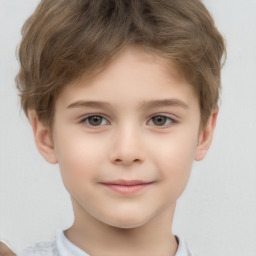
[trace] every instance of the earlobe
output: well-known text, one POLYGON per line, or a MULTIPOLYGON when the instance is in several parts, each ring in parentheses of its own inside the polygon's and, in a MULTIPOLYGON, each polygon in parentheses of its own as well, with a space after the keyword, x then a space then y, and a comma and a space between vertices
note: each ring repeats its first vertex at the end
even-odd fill
POLYGON ((198 161, 202 160, 206 155, 208 150, 210 147, 212 141, 215 128, 217 119, 218 111, 218 109, 217 109, 213 111, 205 127, 201 130, 199 135, 198 144, 195 156, 195 160, 198 161))
POLYGON ((42 156, 43 156, 46 161, 52 164, 56 164, 58 162, 55 154, 53 141, 51 133, 50 128, 42 124, 38 119, 35 111, 34 110, 30 110, 28 115, 29 117, 30 123, 32 127, 34 135, 35 142, 38 150, 42 156))

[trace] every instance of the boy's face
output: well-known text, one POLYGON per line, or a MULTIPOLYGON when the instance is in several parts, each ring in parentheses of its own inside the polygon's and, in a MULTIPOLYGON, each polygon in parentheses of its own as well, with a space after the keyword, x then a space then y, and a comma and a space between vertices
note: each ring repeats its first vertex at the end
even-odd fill
POLYGON ((198 100, 191 86, 180 76, 174 67, 167 67, 159 60, 137 49, 130 49, 120 56, 93 80, 88 80, 84 77, 64 89, 56 102, 55 119, 52 134, 53 141, 48 140, 49 149, 47 153, 42 153, 49 162, 58 162, 65 187, 70 193, 76 217, 80 218, 87 215, 98 221, 117 227, 125 228, 141 226, 168 209, 174 210, 176 201, 184 190, 189 178, 193 160, 201 160, 208 149, 202 147, 205 137, 203 131, 199 132, 200 118, 200 112, 198 100), (131 187, 128 193, 122 191, 129 187, 119 186, 106 186, 105 183, 119 183, 120 180, 137 180, 151 184, 143 186, 137 191, 131 187))

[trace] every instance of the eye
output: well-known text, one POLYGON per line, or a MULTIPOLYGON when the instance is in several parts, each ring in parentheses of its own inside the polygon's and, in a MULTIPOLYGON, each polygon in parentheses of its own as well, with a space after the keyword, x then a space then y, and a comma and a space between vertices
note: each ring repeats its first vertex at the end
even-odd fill
POLYGON ((172 123, 176 123, 177 122, 173 119, 169 117, 161 115, 157 115, 157 116, 152 117, 149 122, 150 125, 161 126, 167 126, 172 123))
POLYGON ((81 123, 84 123, 89 126, 94 126, 94 127, 106 125, 108 124, 108 121, 103 117, 99 115, 92 115, 85 117, 82 121, 81 119, 81 123))

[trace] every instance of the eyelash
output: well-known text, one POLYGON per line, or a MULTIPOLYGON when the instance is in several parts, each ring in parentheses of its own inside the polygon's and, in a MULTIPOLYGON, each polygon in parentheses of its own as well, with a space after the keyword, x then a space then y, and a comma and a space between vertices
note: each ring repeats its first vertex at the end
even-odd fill
MULTIPOLYGON (((94 129, 96 129, 102 126, 106 125, 108 124, 98 125, 91 125, 89 122, 89 118, 97 117, 101 118, 101 122, 102 124, 102 120, 106 120, 107 124, 108 123, 110 122, 105 117, 100 114, 91 114, 86 116, 79 122, 82 124, 84 124, 94 129)), ((168 124, 162 125, 157 125, 153 124, 152 126, 155 126, 161 128, 159 129, 168 127, 172 124, 174 124, 178 123, 178 121, 172 118, 165 115, 158 114, 158 115, 151 116, 151 119, 150 117, 149 121, 153 119, 154 118, 158 117, 165 118, 165 123, 169 120, 168 124)))

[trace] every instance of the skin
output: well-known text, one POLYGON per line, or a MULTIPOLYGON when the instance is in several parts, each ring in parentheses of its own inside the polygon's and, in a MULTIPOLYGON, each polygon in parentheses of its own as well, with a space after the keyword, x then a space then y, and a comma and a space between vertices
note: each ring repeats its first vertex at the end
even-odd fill
POLYGON ((175 255, 178 245, 172 231, 172 223, 177 200, 184 190, 188 182, 194 160, 202 160, 210 146, 217 118, 217 110, 212 113, 206 126, 200 130, 200 114, 199 101, 191 86, 180 74, 173 65, 168 65, 161 59, 139 49, 131 48, 120 55, 102 72, 94 78, 89 80, 85 76, 66 87, 56 101, 54 122, 52 130, 48 127, 43 126, 38 120, 34 111, 30 110, 30 121, 32 125, 38 150, 47 161, 52 164, 59 163, 61 173, 64 184, 71 197, 75 217, 73 225, 64 233, 70 241, 91 255, 118 256, 175 255), (134 180, 141 180, 154 183, 137 193, 125 195, 112 191, 100 183, 119 179, 134 180), (86 106, 85 101, 107 102, 109 106, 86 106), (151 101, 168 99, 170 104, 153 105, 151 101), (88 118, 88 114, 94 115, 94 119, 88 118))
POLYGON ((9 247, 5 242, 0 241, 0 256, 16 256, 16 255, 9 247))

